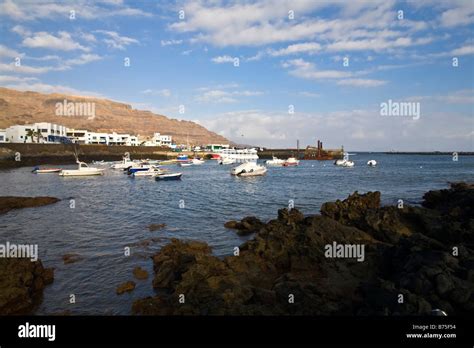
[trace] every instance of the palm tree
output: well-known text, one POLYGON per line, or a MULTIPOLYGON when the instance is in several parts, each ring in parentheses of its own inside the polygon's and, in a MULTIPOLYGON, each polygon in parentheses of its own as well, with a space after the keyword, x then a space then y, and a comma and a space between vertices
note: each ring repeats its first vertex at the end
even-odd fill
POLYGON ((40 139, 44 139, 44 138, 41 131, 39 131, 39 130, 35 132, 36 137, 37 141, 37 143, 40 143, 40 139))
POLYGON ((33 143, 34 141, 34 137, 36 133, 34 130, 29 129, 26 133, 24 142, 25 144, 29 136, 31 139, 33 143))

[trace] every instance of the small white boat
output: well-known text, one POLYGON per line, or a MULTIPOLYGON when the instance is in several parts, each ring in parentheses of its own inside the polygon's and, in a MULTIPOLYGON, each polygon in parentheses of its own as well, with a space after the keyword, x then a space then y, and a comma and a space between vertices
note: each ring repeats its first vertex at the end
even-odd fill
POLYGON ((367 163, 367 165, 371 167, 375 167, 377 164, 378 163, 374 160, 369 160, 367 163))
POLYGON ((229 158, 222 158, 218 160, 218 164, 223 165, 228 165, 233 164, 237 161, 235 159, 229 158))
POLYGON ((287 167, 290 166, 298 166, 299 164, 299 160, 295 159, 297 158, 292 157, 288 158, 284 163, 283 166, 287 167))
POLYGON ((57 173, 61 172, 62 169, 60 168, 43 168, 35 167, 32 172, 35 174, 42 174, 57 173))
POLYGON ((179 162, 178 165, 182 167, 188 167, 193 165, 193 163, 191 162, 179 162))
POLYGON ((131 174, 131 177, 153 177, 164 173, 162 170, 154 168, 149 168, 148 170, 144 171, 137 171, 131 174))
POLYGON ((182 175, 182 173, 163 173, 165 174, 160 174, 155 176, 155 180, 165 180, 163 181, 172 180, 180 180, 182 175))
POLYGON ((205 163, 205 161, 201 159, 195 158, 192 160, 192 164, 195 165, 201 165, 205 163))
POLYGON ((121 159, 123 160, 119 163, 116 163, 111 166, 112 169, 122 169, 124 170, 135 165, 136 165, 136 163, 132 161, 131 161, 129 156, 125 156, 121 159))
POLYGON ((344 157, 343 159, 339 159, 334 162, 335 165, 345 167, 354 167, 355 163, 353 161, 349 160, 349 155, 348 153, 344 153, 344 157))
POLYGON ((278 157, 272 156, 272 160, 268 160, 264 163, 268 166, 283 166, 285 162, 285 160, 277 158, 278 157))
POLYGON ((267 172, 267 168, 254 162, 248 162, 240 165, 231 169, 231 175, 242 176, 242 177, 253 176, 259 176, 263 175, 267 172))
POLYGON ((61 176, 86 176, 103 175, 104 173, 104 169, 100 169, 92 167, 88 167, 88 165, 87 164, 83 162, 77 161, 78 165, 78 169, 74 170, 61 170, 59 174, 61 176))

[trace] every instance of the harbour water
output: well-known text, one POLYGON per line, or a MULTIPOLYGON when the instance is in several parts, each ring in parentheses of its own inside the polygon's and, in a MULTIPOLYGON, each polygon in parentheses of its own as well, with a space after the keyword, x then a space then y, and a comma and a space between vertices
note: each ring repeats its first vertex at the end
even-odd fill
POLYGON ((62 199, 59 203, 37 208, 14 210, 0 216, 0 242, 38 244, 40 258, 45 266, 55 268, 55 281, 45 289, 43 302, 35 314, 69 313, 74 314, 130 314, 133 300, 153 295, 151 283, 153 272, 150 257, 172 238, 206 241, 212 247, 215 254, 221 256, 228 255, 249 237, 240 237, 223 226, 226 221, 252 215, 264 220, 275 218, 278 209, 288 206, 289 202, 306 214, 317 214, 322 203, 346 198, 352 192, 382 191, 382 204, 395 204, 400 199, 409 204, 419 204, 425 191, 447 187, 448 182, 472 181, 474 176, 474 156, 461 157, 455 162, 450 155, 394 155, 361 153, 350 157, 356 163, 354 168, 335 167, 330 161, 302 161, 298 167, 270 167, 266 176, 245 178, 234 177, 229 174, 230 166, 218 166, 216 161, 207 161, 204 165, 172 169, 184 172, 182 181, 157 182, 147 177, 133 179, 119 171, 107 169, 105 175, 100 177, 65 178, 54 175, 33 175, 29 167, 0 171, 0 196, 52 196, 62 199), (133 292, 116 296, 117 285, 133 279, 138 285, 133 292), (140 265, 150 273, 149 280, 134 280, 131 270, 140 265), (79 254, 83 259, 70 264, 64 264, 62 256, 69 253, 79 254), (153 232, 148 229, 149 224, 167 224, 164 228, 153 232), (368 159, 376 159, 378 167, 366 167, 368 159), (130 247, 131 255, 125 257, 125 247, 130 247), (73 293, 76 301, 73 305, 69 300, 73 293))

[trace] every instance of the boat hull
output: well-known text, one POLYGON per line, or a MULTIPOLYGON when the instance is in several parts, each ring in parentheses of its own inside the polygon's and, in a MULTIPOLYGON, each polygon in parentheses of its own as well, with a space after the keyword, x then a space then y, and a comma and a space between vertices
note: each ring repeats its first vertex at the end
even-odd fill
POLYGON ((165 174, 157 175, 155 178, 155 180, 160 181, 167 181, 176 180, 180 180, 182 176, 182 173, 172 173, 170 174, 165 174))

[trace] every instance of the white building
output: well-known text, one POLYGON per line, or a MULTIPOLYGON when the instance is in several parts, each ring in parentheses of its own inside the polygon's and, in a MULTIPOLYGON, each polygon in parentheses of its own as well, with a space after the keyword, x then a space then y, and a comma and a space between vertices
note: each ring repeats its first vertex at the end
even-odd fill
POLYGON ((7 141, 6 138, 6 130, 4 129, 0 129, 0 143, 5 143, 7 141))
POLYGON ((43 122, 30 125, 16 125, 9 127, 5 130, 5 138, 7 142, 14 143, 65 143, 69 141, 66 135, 66 126, 43 122))
POLYGON ((86 144, 87 142, 87 136, 88 132, 89 131, 85 130, 67 129, 67 136, 73 143, 80 144, 86 144))
POLYGON ((168 135, 162 135, 159 133, 154 133, 153 137, 149 140, 146 141, 142 144, 145 146, 163 146, 172 147, 172 136, 168 135))

